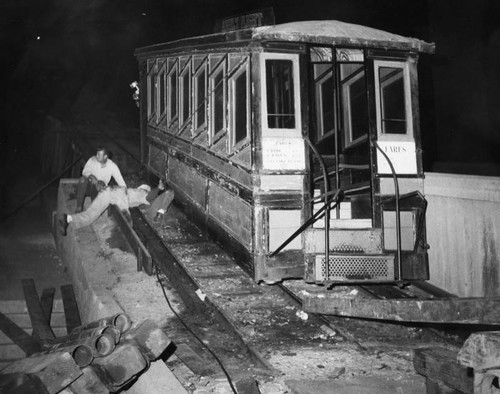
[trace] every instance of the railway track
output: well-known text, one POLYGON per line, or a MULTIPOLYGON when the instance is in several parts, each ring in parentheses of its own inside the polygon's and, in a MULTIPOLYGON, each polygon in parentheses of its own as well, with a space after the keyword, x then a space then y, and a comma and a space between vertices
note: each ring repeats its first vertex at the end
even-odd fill
MULTIPOLYGON (((190 313, 181 317, 201 341, 218 355, 222 364, 227 366, 229 374, 237 381, 251 376, 263 380, 271 380, 283 372, 284 367, 276 368, 285 358, 293 360, 303 368, 287 366, 288 370, 285 374, 301 374, 305 368, 308 377, 320 379, 339 375, 338 365, 332 357, 347 361, 355 353, 352 363, 366 366, 349 367, 351 375, 358 373, 365 374, 370 365, 378 362, 386 356, 396 360, 411 368, 411 353, 413 349, 437 343, 459 348, 464 338, 455 331, 446 331, 425 325, 340 317, 303 313, 301 292, 323 291, 321 287, 296 280, 274 285, 256 284, 234 259, 189 220, 179 207, 172 206, 163 220, 156 222, 149 219, 143 209, 132 209, 134 229, 151 255, 161 283, 166 287, 175 287, 190 313), (307 363, 313 363, 320 366, 311 375, 307 363), (315 354, 313 361, 307 361, 312 350, 315 354)), ((195 373, 221 378, 222 370, 208 350, 196 340, 186 327, 178 326, 165 328, 179 346, 177 352, 181 360, 195 373)), ((373 298, 444 297, 449 296, 423 284, 420 288, 414 285, 403 289, 391 286, 356 286, 336 288, 340 295, 356 291, 373 298)), ((123 149, 113 141, 112 133, 106 133, 105 138, 116 150, 123 149)), ((395 375, 395 371, 387 371, 390 380, 395 375)), ((379 373, 384 373, 383 364, 379 373)), ((132 155, 128 150, 124 155, 132 155)))

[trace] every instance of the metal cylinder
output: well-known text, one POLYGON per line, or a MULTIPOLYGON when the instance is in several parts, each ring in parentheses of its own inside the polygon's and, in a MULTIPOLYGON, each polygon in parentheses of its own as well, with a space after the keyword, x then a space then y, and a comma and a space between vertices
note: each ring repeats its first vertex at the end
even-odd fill
POLYGON ((115 345, 119 342, 121 333, 116 327, 108 325, 94 328, 91 328, 80 331, 73 331, 67 335, 55 338, 51 343, 53 345, 59 344, 61 343, 76 342, 84 338, 97 336, 103 334, 107 334, 114 338, 115 345))
POLYGON ((76 344, 58 344, 46 349, 39 353, 35 354, 31 356, 46 354, 68 352, 73 358, 76 364, 80 367, 84 367, 90 364, 94 358, 93 352, 90 346, 86 344, 76 344))
POLYGON ((131 327, 132 323, 130 318, 127 314, 119 313, 112 316, 100 319, 79 327, 77 327, 70 333, 72 334, 84 331, 84 330, 91 329, 99 327, 108 326, 112 326, 118 329, 122 333, 126 331, 131 327))

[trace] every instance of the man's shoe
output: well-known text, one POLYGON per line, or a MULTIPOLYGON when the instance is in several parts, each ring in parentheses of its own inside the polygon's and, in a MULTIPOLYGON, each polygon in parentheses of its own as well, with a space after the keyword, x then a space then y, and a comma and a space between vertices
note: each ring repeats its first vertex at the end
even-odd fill
POLYGON ((63 214, 61 218, 59 220, 59 224, 61 235, 66 236, 67 234, 67 229, 69 224, 67 218, 67 214, 63 214))

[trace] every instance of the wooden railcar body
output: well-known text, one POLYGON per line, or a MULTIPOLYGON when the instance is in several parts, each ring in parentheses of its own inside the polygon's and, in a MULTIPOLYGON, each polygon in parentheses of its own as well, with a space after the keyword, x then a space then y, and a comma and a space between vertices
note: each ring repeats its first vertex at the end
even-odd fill
POLYGON ((259 281, 273 282, 288 278, 301 278, 316 283, 383 282, 429 279, 425 236, 425 207, 419 121, 417 63, 419 53, 433 53, 434 45, 363 26, 334 21, 309 21, 257 27, 219 33, 140 48, 135 52, 139 62, 142 159, 150 171, 167 181, 176 193, 176 198, 194 218, 237 254, 239 262, 259 281), (292 240, 288 238, 319 209, 327 196, 339 190, 338 203, 328 216, 310 224, 292 240))

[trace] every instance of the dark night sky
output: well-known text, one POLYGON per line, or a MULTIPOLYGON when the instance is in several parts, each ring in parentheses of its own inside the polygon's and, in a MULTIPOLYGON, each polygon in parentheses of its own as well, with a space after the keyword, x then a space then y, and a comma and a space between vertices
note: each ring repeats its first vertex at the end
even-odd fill
MULTIPOLYGON (((115 115, 123 124, 138 125, 138 112, 131 97, 130 82, 139 78, 134 50, 138 47, 185 37, 210 33, 216 19, 254 9, 273 6, 277 24, 298 20, 335 19, 351 23, 361 24, 437 43, 438 54, 430 59, 421 58, 422 125, 427 129, 435 129, 439 122, 435 120, 435 100, 447 99, 434 92, 435 69, 454 61, 459 43, 450 43, 448 56, 439 53, 441 41, 456 37, 450 30, 457 29, 462 33, 472 26, 483 26, 481 31, 475 34, 476 40, 487 40, 488 34, 483 25, 497 26, 498 19, 488 16, 499 10, 495 0, 480 0, 473 8, 481 11, 470 17, 471 1, 433 0, 412 1, 400 0, 327 0, 292 1, 202 0, 86 0, 2 0, 0 7, 0 28, 2 89, 0 94, 2 117, 2 147, 10 146, 18 140, 26 141, 28 137, 36 133, 34 126, 40 115, 49 113, 62 118, 71 111, 83 114, 90 113, 97 116, 99 112, 115 115), (479 23, 471 24, 468 18, 480 18, 479 23)), ((443 156, 439 148, 439 140, 432 131, 424 139, 431 157, 443 156)), ((459 75, 446 84, 459 83, 459 75)), ((493 129, 500 121, 491 121, 489 127, 493 129)), ((494 136, 493 142, 498 146, 500 139, 494 136)), ((499 92, 493 92, 495 100, 499 92)), ((458 160, 456 156, 447 160, 458 160)))

